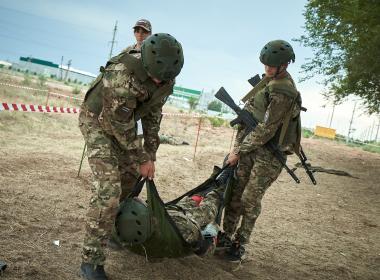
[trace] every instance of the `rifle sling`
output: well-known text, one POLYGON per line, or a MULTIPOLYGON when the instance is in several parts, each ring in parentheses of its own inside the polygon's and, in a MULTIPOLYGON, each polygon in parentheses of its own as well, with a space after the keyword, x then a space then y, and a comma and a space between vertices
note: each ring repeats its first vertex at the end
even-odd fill
POLYGON ((264 88, 265 88, 267 84, 272 78, 266 77, 265 77, 250 91, 241 99, 243 102, 244 103, 248 101, 250 99, 258 92, 264 88))
POLYGON ((169 96, 172 92, 171 90, 170 90, 173 85, 173 82, 168 82, 168 83, 157 89, 152 95, 151 99, 146 102, 143 103, 140 107, 135 110, 135 121, 139 120, 148 114, 153 106, 158 104, 163 101, 164 98, 169 96))

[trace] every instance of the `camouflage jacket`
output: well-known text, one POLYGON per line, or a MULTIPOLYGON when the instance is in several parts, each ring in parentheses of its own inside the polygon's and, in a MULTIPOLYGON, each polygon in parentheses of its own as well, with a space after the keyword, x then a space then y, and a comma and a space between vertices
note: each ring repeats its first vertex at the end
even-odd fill
POLYGON ((158 134, 161 118, 162 108, 167 98, 173 91, 174 80, 158 86, 147 76, 146 72, 142 69, 141 60, 137 60, 140 71, 131 70, 129 65, 122 63, 116 63, 108 65, 104 70, 102 82, 103 86, 102 99, 103 97, 103 107, 98 119, 103 130, 110 135, 114 136, 120 145, 125 150, 131 150, 136 153, 137 161, 140 163, 150 160, 156 160, 156 152, 160 143, 158 134), (161 100, 157 100, 141 118, 137 117, 139 111, 144 108, 149 100, 161 97, 161 100), (155 93, 159 90, 164 91, 164 96, 155 93), (136 123, 136 118, 140 119, 136 123))
POLYGON ((132 51, 132 50, 136 52, 141 52, 141 50, 137 48, 137 44, 133 44, 129 46, 122 51, 123 52, 131 53, 129 52, 132 51))
MULTIPOLYGON (((254 151, 265 144, 276 135, 279 131, 287 114, 292 110, 294 100, 296 97, 288 94, 285 92, 276 90, 276 87, 272 87, 271 84, 276 82, 276 80, 270 80, 267 86, 246 102, 244 109, 252 113, 252 114, 259 122, 259 123, 255 130, 251 132, 243 139, 245 127, 243 126, 239 126, 237 135, 234 144, 234 153, 246 153, 254 151), (259 100, 261 95, 263 100, 259 100)), ((294 82, 289 74, 280 80, 285 79, 281 82, 287 82, 290 92, 297 92, 294 86, 294 82)))

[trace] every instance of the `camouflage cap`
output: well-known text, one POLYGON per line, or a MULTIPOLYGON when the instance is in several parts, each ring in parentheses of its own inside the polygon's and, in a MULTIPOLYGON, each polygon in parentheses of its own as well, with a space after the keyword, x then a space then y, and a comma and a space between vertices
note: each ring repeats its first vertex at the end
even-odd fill
POLYGON ((133 28, 140 27, 144 29, 149 32, 152 32, 152 28, 151 24, 148 20, 144 19, 139 19, 136 23, 133 28))

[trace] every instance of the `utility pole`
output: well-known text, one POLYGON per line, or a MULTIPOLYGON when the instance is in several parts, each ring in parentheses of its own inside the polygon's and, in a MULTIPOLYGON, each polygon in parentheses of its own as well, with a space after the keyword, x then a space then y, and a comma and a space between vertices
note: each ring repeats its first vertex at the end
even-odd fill
POLYGON ((68 72, 69 72, 72 60, 71 59, 68 61, 67 68, 65 76, 65 79, 64 80, 66 81, 68 76, 68 72))
POLYGON ((372 125, 369 139, 369 142, 371 142, 373 138, 372 139, 374 129, 375 127, 375 120, 374 120, 372 125))
POLYGON ((62 55, 61 59, 60 68, 60 78, 61 82, 63 78, 63 70, 62 65, 63 67, 63 61, 64 57, 62 55))
POLYGON ((331 126, 333 118, 335 107, 335 102, 334 100, 332 112, 329 124, 329 128, 331 128, 331 126))
POLYGON ((379 130, 380 124, 380 116, 379 114, 379 119, 377 127, 376 137, 375 138, 375 142, 377 142, 379 130))
POLYGON ((115 41, 115 38, 117 30, 117 24, 118 22, 116 21, 113 32, 113 37, 111 42, 110 40, 111 45, 110 54, 109 53, 109 58, 111 58, 113 53, 113 49, 114 45, 117 41, 115 41))
POLYGON ((352 125, 355 111, 357 103, 358 102, 355 102, 354 107, 352 114, 352 115, 349 126, 348 133, 346 141, 347 144, 349 141, 351 130, 352 125))

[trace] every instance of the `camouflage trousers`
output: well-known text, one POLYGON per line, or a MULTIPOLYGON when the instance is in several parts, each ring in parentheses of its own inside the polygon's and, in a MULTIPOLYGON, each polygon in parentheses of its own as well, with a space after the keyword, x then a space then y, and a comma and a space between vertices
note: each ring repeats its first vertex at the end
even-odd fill
POLYGON ((186 197, 179 202, 174 206, 170 206, 167 208, 167 212, 175 223, 178 229, 186 241, 191 244, 197 242, 201 238, 200 234, 202 229, 208 224, 214 222, 216 217, 221 200, 221 196, 217 192, 213 191, 207 194, 207 195, 198 206, 196 202, 192 198, 186 197))
POLYGON ((230 204, 226 205, 223 223, 223 229, 229 237, 236 235, 242 244, 248 243, 256 221, 261 212, 261 201, 266 191, 270 186, 278 177, 282 170, 282 164, 265 148, 263 147, 253 152, 241 155, 237 170, 237 179, 233 187, 230 204), (242 218, 240 227, 236 230, 240 220, 242 218))
POLYGON ((138 167, 134 153, 128 150, 128 153, 121 148, 113 137, 105 133, 100 126, 96 115, 88 111, 83 106, 79 118, 79 126, 87 145, 87 155, 89 164, 93 174, 93 180, 91 189, 92 193, 86 218, 86 231, 83 248, 82 255, 83 262, 92 264, 103 265, 105 261, 104 249, 111 234, 120 201, 122 200, 130 193, 138 178, 138 167))

